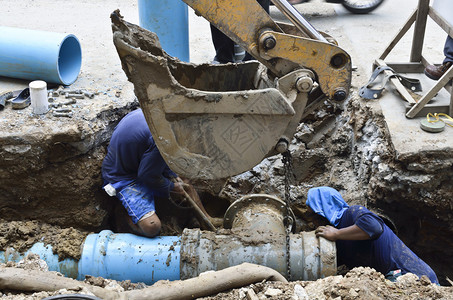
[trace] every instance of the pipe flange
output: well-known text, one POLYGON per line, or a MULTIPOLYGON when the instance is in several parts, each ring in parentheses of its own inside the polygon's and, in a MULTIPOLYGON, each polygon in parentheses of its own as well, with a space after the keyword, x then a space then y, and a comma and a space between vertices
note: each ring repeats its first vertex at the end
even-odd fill
MULTIPOLYGON (((286 214, 286 203, 277 197, 272 195, 264 194, 251 194, 242 197, 231 204, 227 210, 224 216, 224 220, 223 227, 226 229, 231 229, 234 221, 239 211, 252 204, 261 204, 265 205, 272 206, 278 210, 283 216, 286 214)), ((289 207, 289 213, 292 220, 292 228, 294 232, 296 225, 296 220, 293 211, 289 207)))

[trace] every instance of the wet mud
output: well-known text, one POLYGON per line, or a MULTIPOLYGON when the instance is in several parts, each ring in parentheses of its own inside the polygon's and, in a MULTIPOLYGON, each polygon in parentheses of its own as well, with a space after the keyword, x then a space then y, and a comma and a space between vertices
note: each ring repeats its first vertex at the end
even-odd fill
POLYGON ((19 252, 23 253, 37 243, 42 243, 45 245, 51 245, 54 254, 57 254, 60 260, 67 258, 77 259, 81 258, 82 244, 86 236, 89 232, 83 231, 70 227, 64 228, 36 221, 10 221, 0 220, 0 248, 4 251, 10 248, 12 248, 19 252))

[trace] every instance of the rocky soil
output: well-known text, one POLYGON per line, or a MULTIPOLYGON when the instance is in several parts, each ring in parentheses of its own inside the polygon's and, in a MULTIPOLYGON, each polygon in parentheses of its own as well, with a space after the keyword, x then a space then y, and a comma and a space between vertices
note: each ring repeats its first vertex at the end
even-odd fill
POLYGON ((222 300, 245 299, 254 299, 252 295, 256 295, 255 299, 304 300, 314 299, 318 300, 327 299, 337 300, 346 299, 350 300, 355 299, 388 299, 392 300, 405 299, 448 299, 453 296, 453 288, 449 287, 441 287, 431 284, 427 277, 420 280, 414 274, 407 274, 400 277, 397 282, 391 282, 385 279, 381 273, 375 271, 374 269, 359 267, 352 270, 345 275, 332 276, 312 282, 304 281, 297 281, 286 284, 279 282, 269 282, 253 284, 249 286, 212 296, 200 298, 206 300, 222 300))

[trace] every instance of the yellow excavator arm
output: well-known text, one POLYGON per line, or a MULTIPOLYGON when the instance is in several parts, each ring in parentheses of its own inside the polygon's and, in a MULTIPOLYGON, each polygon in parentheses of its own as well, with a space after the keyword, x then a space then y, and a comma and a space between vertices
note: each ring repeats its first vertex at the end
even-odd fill
POLYGON ((315 29, 285 0, 273 0, 274 4, 295 24, 294 28, 299 29, 299 33, 288 25, 289 32, 284 32, 280 26, 272 19, 256 0, 237 1, 225 0, 210 1, 206 0, 182 0, 194 9, 195 13, 204 17, 236 43, 244 48, 255 58, 263 64, 277 77, 281 77, 296 69, 304 68, 312 70, 315 74, 321 89, 330 99, 344 100, 347 96, 351 82, 351 63, 350 56, 335 44, 329 43, 325 37, 315 29))
POLYGON ((257 60, 243 63, 219 65, 204 64, 198 65, 182 62, 170 56, 163 51, 156 35, 138 26, 124 21, 118 10, 111 14, 114 43, 126 74, 135 87, 135 91, 157 146, 170 168, 181 176, 187 178, 210 179, 226 178, 249 170, 270 155, 286 151, 299 122, 314 109, 323 103, 326 97, 339 101, 346 99, 351 81, 351 57, 335 44, 332 38, 318 32, 284 0, 272 0, 275 4, 294 24, 276 23, 255 0, 183 0, 190 6, 252 55, 257 60))

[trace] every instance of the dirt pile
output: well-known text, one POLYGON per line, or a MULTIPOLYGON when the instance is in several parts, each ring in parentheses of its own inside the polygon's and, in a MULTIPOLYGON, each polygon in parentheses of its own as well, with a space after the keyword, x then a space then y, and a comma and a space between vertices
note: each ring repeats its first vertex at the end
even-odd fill
POLYGON ((453 288, 449 287, 441 287, 430 283, 429 279, 423 277, 420 281, 414 274, 407 274, 399 277, 397 282, 393 283, 385 279, 383 275, 373 269, 360 267, 352 270, 344 276, 339 275, 317 280, 313 282, 301 281, 287 283, 273 282, 259 283, 213 296, 200 298, 206 300, 261 299, 295 300, 321 299, 381 299, 394 300, 413 299, 450 299, 453 295, 453 288), (255 295, 256 299, 248 295, 255 295))

